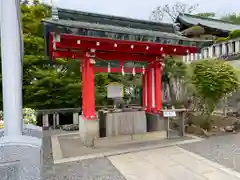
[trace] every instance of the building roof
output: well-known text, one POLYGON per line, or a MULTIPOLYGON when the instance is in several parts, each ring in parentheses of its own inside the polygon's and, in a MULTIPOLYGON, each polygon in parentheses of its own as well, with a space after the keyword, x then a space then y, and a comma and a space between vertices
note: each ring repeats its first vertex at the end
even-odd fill
POLYGON ((187 14, 180 14, 177 18, 176 22, 182 24, 184 24, 188 26, 201 25, 205 27, 207 27, 219 30, 227 32, 231 32, 231 31, 240 29, 240 25, 233 24, 225 21, 210 18, 206 18, 198 16, 187 14))
POLYGON ((101 14, 88 12, 72 10, 66 9, 58 8, 58 13, 59 19, 77 21, 88 22, 95 23, 99 23, 109 25, 128 27, 135 28, 150 30, 165 32, 174 33, 175 31, 173 24, 158 22, 149 21, 123 17, 108 15, 101 14))
MULTIPOLYGON (((63 26, 66 27, 78 28, 82 28, 86 29, 111 32, 116 33, 130 34, 134 35, 151 36, 156 37, 169 38, 179 40, 184 40, 191 41, 191 39, 185 37, 174 33, 170 33, 158 31, 149 30, 143 29, 139 29, 128 27, 115 26, 111 25, 102 24, 83 22, 79 21, 65 20, 60 19, 56 21, 57 20, 48 19, 44 19, 46 20, 42 20, 46 23, 63 26)), ((193 41, 197 41, 199 40, 195 40, 193 41)))
POLYGON ((59 19, 57 20, 50 18, 42 20, 45 27, 45 39, 46 47, 48 46, 49 32, 53 32, 85 36, 108 38, 119 40, 142 41, 148 42, 152 42, 164 44, 180 45, 187 46, 196 46, 200 48, 211 45, 214 42, 203 40, 193 39, 182 36, 181 34, 176 32, 176 30, 172 24, 160 23, 142 20, 137 20, 129 18, 119 17, 85 12, 62 9, 58 9, 58 13, 59 19))

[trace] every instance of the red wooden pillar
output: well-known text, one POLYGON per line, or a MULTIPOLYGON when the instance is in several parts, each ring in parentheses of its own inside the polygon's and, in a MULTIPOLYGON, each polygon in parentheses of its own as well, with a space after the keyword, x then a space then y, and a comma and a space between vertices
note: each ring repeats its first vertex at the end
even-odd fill
POLYGON ((151 112, 152 108, 152 74, 151 67, 149 67, 146 72, 147 78, 147 112, 151 112))
POLYGON ((155 108, 157 112, 161 112, 160 111, 162 108, 162 90, 161 75, 161 64, 158 62, 156 62, 155 65, 155 108))
POLYGON ((143 74, 142 79, 142 102, 144 110, 147 110, 147 75, 145 74, 143 74))
POLYGON ((83 60, 84 67, 83 70, 83 85, 82 83, 83 89, 83 93, 82 97, 83 101, 83 109, 84 117, 87 119, 96 119, 95 104, 94 85, 94 64, 91 63, 91 58, 86 55, 83 60))
POLYGON ((86 106, 87 108, 86 99, 87 101, 86 92, 85 94, 87 86, 86 79, 86 62, 85 58, 83 58, 81 64, 82 80, 82 114, 85 118, 86 112, 86 106))

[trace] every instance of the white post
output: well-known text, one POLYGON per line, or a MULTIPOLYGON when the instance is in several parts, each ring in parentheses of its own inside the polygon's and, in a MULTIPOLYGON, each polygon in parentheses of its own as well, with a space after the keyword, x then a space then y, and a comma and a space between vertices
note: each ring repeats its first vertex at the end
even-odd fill
POLYGON ((235 46, 237 54, 238 53, 240 52, 240 40, 236 40, 235 46))
POLYGON ((48 114, 44 114, 43 117, 43 128, 49 127, 49 125, 48 114))
POLYGON ((79 113, 73 113, 73 124, 79 124, 79 113))
POLYGON ((227 54, 226 49, 226 44, 222 43, 222 55, 226 55, 227 54))
POLYGON ((56 126, 59 126, 59 113, 57 113, 56 116, 56 126))
POLYGON ((2 75, 3 97, 4 124, 4 132, 5 136, 17 136, 22 135, 23 122, 22 117, 22 56, 22 42, 20 26, 21 21, 19 16, 19 12, 20 6, 19 1, 15 0, 1 0, 1 46, 2 68, 2 75))
POLYGON ((208 57, 212 58, 213 56, 213 46, 209 47, 208 48, 208 57))
POLYGON ((218 57, 220 56, 220 47, 218 43, 215 47, 215 56, 218 57))

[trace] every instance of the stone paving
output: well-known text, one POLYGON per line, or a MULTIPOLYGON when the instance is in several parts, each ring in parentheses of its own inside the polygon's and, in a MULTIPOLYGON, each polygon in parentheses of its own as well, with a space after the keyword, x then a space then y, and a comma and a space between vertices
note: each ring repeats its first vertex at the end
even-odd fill
MULTIPOLYGON (((56 179, 63 180, 102 180, 100 179, 109 180, 145 180, 150 178, 152 180, 156 179, 157 180, 196 180, 239 180, 239 178, 229 175, 229 171, 224 171, 220 168, 216 167, 212 167, 212 165, 201 164, 199 161, 206 161, 198 158, 201 156, 213 162, 216 162, 226 167, 234 169, 236 171, 240 172, 240 149, 237 147, 240 147, 240 134, 229 135, 225 136, 214 137, 198 142, 181 145, 179 147, 173 146, 166 148, 159 148, 154 150, 150 150, 107 157, 109 158, 98 158, 80 161, 64 163, 56 165, 53 164, 51 142, 50 137, 53 133, 45 132, 43 142, 44 154, 44 163, 42 176, 44 180, 52 180, 56 179), (189 156, 192 152, 199 155, 197 159, 189 156), (178 153, 180 148, 184 153, 178 153), (171 157, 167 159, 169 152, 171 157)), ((230 170, 230 174, 234 174, 234 172, 230 170)))
POLYGON ((157 149, 145 151, 126 154, 109 157, 109 158, 114 165, 126 178, 128 180, 145 180, 149 179, 154 180, 240 180, 240 174, 237 174, 223 167, 220 167, 211 162, 206 159, 184 150, 176 146, 172 146, 170 147, 157 149))
POLYGON ((79 162, 74 162, 66 163, 55 165, 53 164, 50 136, 53 135, 45 131, 43 141, 43 162, 42 179, 45 180, 125 180, 124 176, 120 174, 120 172, 113 166, 109 160, 105 158, 86 160, 79 162))
POLYGON ((203 141, 182 145, 180 147, 197 154, 210 160, 214 162, 216 162, 226 167, 233 169, 238 172, 240 173, 240 134, 238 133, 239 134, 235 134, 220 136, 212 137, 203 141))

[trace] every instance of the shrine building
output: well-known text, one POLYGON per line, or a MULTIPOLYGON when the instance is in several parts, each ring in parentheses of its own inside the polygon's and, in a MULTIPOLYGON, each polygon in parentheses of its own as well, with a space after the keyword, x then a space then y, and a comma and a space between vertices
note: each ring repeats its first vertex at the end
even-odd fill
MULTIPOLYGON (((101 123, 95 109, 94 86, 94 73, 98 72, 115 73, 138 73, 142 74, 142 105, 144 116, 149 113, 157 116, 161 116, 162 104, 162 92, 161 77, 164 66, 163 59, 166 56, 185 56, 189 54, 198 53, 202 48, 211 44, 211 41, 205 40, 198 40, 182 36, 177 30, 178 28, 172 24, 156 22, 113 16, 63 9, 53 9, 53 17, 43 20, 45 37, 46 54, 53 60, 57 58, 79 59, 81 66, 79 69, 82 74, 82 114, 79 120, 80 134, 86 146, 94 146, 94 139, 99 137, 101 127, 101 123), (132 62, 131 68, 125 64, 132 62)), ((142 131, 136 133, 147 133, 146 120, 143 120, 142 131)), ((105 136, 110 136, 107 132, 105 136)), ((140 118, 138 123, 142 122, 140 118)))

